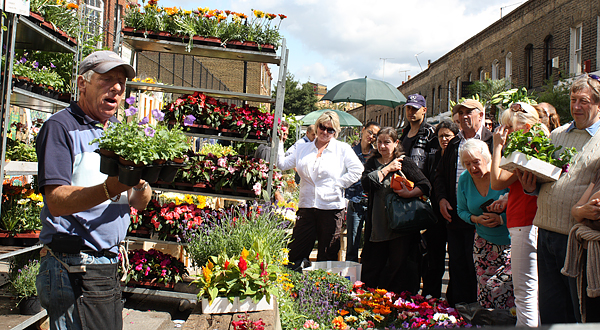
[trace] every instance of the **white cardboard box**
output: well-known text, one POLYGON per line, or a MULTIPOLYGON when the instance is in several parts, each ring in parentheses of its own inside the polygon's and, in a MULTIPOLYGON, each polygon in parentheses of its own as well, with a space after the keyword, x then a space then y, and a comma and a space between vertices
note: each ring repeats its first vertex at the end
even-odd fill
POLYGON ((232 304, 227 297, 216 297, 210 305, 209 302, 204 296, 202 299, 202 314, 219 314, 257 311, 268 310, 273 310, 276 298, 272 295, 269 304, 264 296, 257 304, 250 298, 240 301, 237 296, 232 304))
POLYGON ((527 159, 526 155, 520 152, 516 152, 511 153, 508 158, 502 157, 500 164, 500 168, 511 172, 517 169, 529 171, 533 173, 537 178, 537 182, 544 183, 557 181, 563 169, 535 158, 527 159))
POLYGON ((304 268, 303 272, 319 269, 322 269, 328 272, 337 274, 348 279, 353 283, 356 281, 360 281, 361 275, 362 264, 356 262, 350 261, 320 261, 318 262, 312 262, 310 267, 304 268))

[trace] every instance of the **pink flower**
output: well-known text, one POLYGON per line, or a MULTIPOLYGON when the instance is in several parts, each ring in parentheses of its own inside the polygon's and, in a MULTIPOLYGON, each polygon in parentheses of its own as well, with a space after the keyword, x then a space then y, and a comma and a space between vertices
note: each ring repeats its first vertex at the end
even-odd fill
POLYGON ((260 182, 256 182, 253 187, 254 188, 252 188, 256 196, 260 195, 261 191, 262 191, 262 187, 260 182))
POLYGON ((217 165, 221 167, 227 167, 227 159, 224 157, 217 159, 217 165))
POLYGON ((141 271, 143 267, 143 266, 142 264, 138 264, 135 269, 137 271, 141 271))

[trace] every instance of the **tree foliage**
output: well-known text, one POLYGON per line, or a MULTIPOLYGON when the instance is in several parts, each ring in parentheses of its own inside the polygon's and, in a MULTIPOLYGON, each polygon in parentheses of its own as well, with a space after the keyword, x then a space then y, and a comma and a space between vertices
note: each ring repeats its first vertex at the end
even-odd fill
MULTIPOLYGON (((307 82, 300 85, 300 82, 294 79, 294 75, 288 72, 286 77, 286 81, 284 103, 284 114, 302 115, 317 110, 316 104, 318 100, 313 91, 312 85, 307 82)), ((277 86, 273 92, 273 97, 276 97, 277 86)))
POLYGON ((554 106, 560 118, 560 123, 566 123, 571 121, 572 117, 570 113, 570 93, 571 83, 561 79, 556 85, 554 82, 554 76, 551 76, 549 80, 546 80, 543 87, 543 91, 538 94, 538 103, 546 102, 554 106))

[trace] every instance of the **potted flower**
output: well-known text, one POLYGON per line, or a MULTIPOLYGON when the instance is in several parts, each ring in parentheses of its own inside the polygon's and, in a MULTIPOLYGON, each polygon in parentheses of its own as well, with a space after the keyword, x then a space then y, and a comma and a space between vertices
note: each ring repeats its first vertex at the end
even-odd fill
POLYGON ((38 313, 42 310, 37 293, 35 284, 37 274, 38 276, 40 264, 38 260, 30 260, 27 264, 12 274, 10 282, 11 291, 19 300, 18 306, 19 304, 20 313, 24 315, 34 315, 38 313))
POLYGON ((8 182, 3 185, 3 189, 2 210, 0 224, 0 238, 2 238, 4 244, 11 245, 17 245, 18 243, 24 245, 33 245, 37 240, 41 228, 40 213, 43 206, 43 199, 40 193, 35 193, 29 184, 22 186, 8 182), (20 243, 17 239, 22 240, 20 243))
POLYGON ((172 288, 177 283, 182 280, 183 276, 188 275, 187 269, 183 263, 172 256, 161 252, 155 249, 147 251, 141 250, 133 250, 128 252, 130 267, 126 281, 132 284, 136 284, 150 286, 162 286, 172 288))
POLYGON ((277 274, 281 272, 271 256, 263 252, 259 241, 255 241, 252 249, 249 251, 244 248, 237 258, 228 258, 226 254, 221 254, 217 257, 213 256, 202 268, 202 273, 194 282, 201 289, 197 296, 202 299, 203 313, 227 313, 245 311, 269 310, 273 308, 273 296, 276 292, 277 274))
POLYGON ((562 148, 562 146, 554 146, 542 130, 540 124, 536 124, 528 131, 516 130, 509 135, 505 149, 504 156, 501 161, 500 167, 508 171, 512 171, 518 169, 529 171, 536 175, 538 182, 549 182, 556 181, 562 173, 567 171, 572 158, 577 152, 575 148, 562 148), (554 154, 563 149, 560 155, 557 158, 554 154))

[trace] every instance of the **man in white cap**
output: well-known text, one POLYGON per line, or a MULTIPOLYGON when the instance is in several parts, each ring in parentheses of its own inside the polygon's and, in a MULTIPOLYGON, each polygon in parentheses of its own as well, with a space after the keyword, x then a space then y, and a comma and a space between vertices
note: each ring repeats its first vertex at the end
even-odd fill
POLYGON ((431 201, 438 204, 442 215, 447 222, 447 231, 449 262, 449 270, 450 280, 446 294, 448 300, 451 305, 458 303, 471 303, 477 301, 477 285, 473 259, 474 226, 463 221, 457 214, 457 204, 456 193, 458 178, 466 169, 462 167, 459 157, 459 149, 467 140, 472 138, 479 139, 487 143, 491 153, 493 134, 483 125, 484 107, 479 101, 472 99, 467 99, 453 107, 453 113, 458 115, 461 131, 449 143, 438 165, 433 184, 436 201, 431 201))
POLYGON ((79 101, 52 116, 44 123, 37 138, 38 176, 40 190, 44 198, 44 206, 41 212, 42 229, 39 240, 46 245, 41 252, 42 259, 36 286, 41 303, 48 313, 52 329, 122 329, 122 308, 120 282, 117 273, 119 246, 126 234, 130 219, 130 206, 140 210, 145 208, 151 197, 151 189, 144 180, 132 187, 120 183, 117 177, 108 177, 100 172, 100 157, 95 151, 98 143, 90 145, 92 139, 100 137, 111 122, 117 122, 115 115, 123 97, 126 79, 135 77, 135 70, 112 51, 98 51, 91 54, 82 61, 77 82, 79 90, 79 101))

